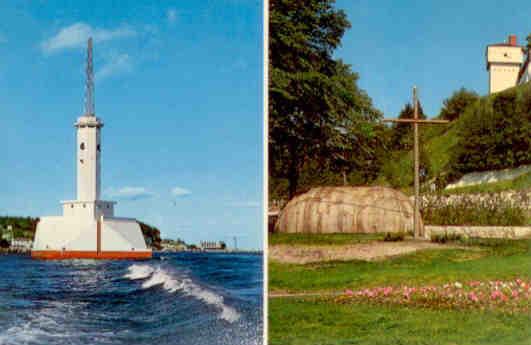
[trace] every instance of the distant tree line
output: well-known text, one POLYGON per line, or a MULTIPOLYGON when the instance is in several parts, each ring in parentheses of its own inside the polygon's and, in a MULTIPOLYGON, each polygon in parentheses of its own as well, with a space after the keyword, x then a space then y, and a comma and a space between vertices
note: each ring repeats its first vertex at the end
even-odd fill
MULTIPOLYGON (((9 224, 12 228, 12 234, 14 238, 22 238, 33 239, 35 234, 37 225, 40 218, 30 217, 0 216, 0 231, 7 231, 9 224)), ((142 231, 146 243, 151 247, 157 249, 161 249, 160 244, 161 240, 160 235, 160 230, 155 227, 143 222, 138 221, 142 231)))
POLYGON ((158 250, 162 249, 161 242, 160 231, 159 229, 155 227, 140 221, 137 221, 140 226, 142 232, 147 245, 151 248, 158 250))
POLYGON ((12 226, 12 236, 15 238, 26 238, 33 239, 33 238, 39 218, 30 217, 10 216, 0 216, 0 230, 7 231, 8 226, 12 226))

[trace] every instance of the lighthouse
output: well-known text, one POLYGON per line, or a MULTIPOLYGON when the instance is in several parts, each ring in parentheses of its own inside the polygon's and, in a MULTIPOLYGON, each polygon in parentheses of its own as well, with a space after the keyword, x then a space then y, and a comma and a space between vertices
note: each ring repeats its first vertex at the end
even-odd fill
POLYGON ((95 113, 92 48, 92 39, 89 37, 87 47, 86 78, 84 113, 77 120, 74 125, 77 133, 76 150, 76 169, 77 177, 76 182, 77 200, 61 201, 63 212, 63 216, 53 216, 41 217, 37 226, 32 253, 32 257, 40 259, 144 259, 152 257, 152 252, 147 247, 139 225, 135 219, 114 217, 114 202, 101 200, 101 156, 102 152, 101 133, 104 123, 95 113))

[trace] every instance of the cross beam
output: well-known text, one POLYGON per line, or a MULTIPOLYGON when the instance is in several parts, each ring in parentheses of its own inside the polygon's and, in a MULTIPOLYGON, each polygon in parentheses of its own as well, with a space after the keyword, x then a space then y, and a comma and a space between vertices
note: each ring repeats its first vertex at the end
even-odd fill
POLYGON ((418 118, 418 109, 417 88, 413 87, 414 119, 384 119, 383 122, 402 123, 412 123, 414 130, 414 144, 413 148, 414 154, 414 187, 415 191, 414 202, 414 211, 413 220, 414 236, 417 238, 423 238, 425 235, 424 231, 420 225, 419 221, 420 209, 420 180, 419 176, 420 174, 419 143, 418 124, 444 124, 450 122, 446 120, 427 120, 418 118))

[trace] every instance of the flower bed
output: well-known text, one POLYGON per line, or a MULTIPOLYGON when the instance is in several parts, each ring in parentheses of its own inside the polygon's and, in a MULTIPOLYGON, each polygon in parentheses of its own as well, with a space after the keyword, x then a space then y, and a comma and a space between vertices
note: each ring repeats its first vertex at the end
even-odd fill
POLYGON ((431 285, 417 287, 407 286, 389 286, 368 288, 354 291, 348 289, 341 295, 335 298, 337 303, 367 302, 372 303, 384 303, 406 305, 434 308, 450 308, 454 309, 475 308, 483 310, 494 309, 509 313, 518 312, 529 312, 531 304, 531 279, 517 279, 509 281, 473 281, 462 283, 457 281, 439 286, 431 285))

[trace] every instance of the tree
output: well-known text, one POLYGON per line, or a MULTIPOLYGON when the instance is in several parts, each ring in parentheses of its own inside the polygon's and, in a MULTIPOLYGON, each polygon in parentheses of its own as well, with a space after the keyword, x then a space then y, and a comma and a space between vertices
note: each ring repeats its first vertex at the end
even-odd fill
POLYGON ((339 45, 344 32, 351 26, 344 12, 333 8, 335 0, 271 0, 270 5, 270 49, 269 62, 270 66, 269 95, 269 167, 270 175, 275 178, 285 178, 288 182, 288 192, 290 199, 297 191, 301 171, 308 161, 316 162, 319 167, 330 169, 344 169, 352 157, 357 160, 364 159, 368 154, 356 154, 371 151, 369 141, 373 139, 373 128, 381 113, 372 106, 372 102, 366 93, 357 86, 358 75, 350 70, 350 66, 332 57, 333 52, 339 45))
POLYGON ((441 118, 452 121, 458 118, 470 104, 476 102, 479 98, 478 94, 472 91, 469 91, 464 88, 462 88, 452 94, 452 96, 444 100, 442 109, 440 115, 441 118))
MULTIPOLYGON (((394 150, 411 150, 413 146, 413 126, 409 123, 395 123, 392 127, 391 141, 391 145, 394 150)), ((400 119, 410 119, 414 118, 414 108, 412 104, 408 102, 401 111, 398 117, 400 119)), ((426 117, 424 114, 422 106, 419 100, 418 103, 418 119, 425 119, 426 117)))
POLYGON ((475 103, 466 111, 459 123, 459 141, 452 153, 452 165, 456 176, 470 172, 512 168, 531 163, 531 84, 526 84, 510 89, 486 97, 475 103))
POLYGON ((10 243, 6 240, 5 239, 1 239, 0 242, 0 248, 1 248, 5 249, 10 247, 10 243))
POLYGON ((527 54, 529 54, 531 50, 531 34, 530 34, 526 37, 527 43, 526 48, 527 54))

